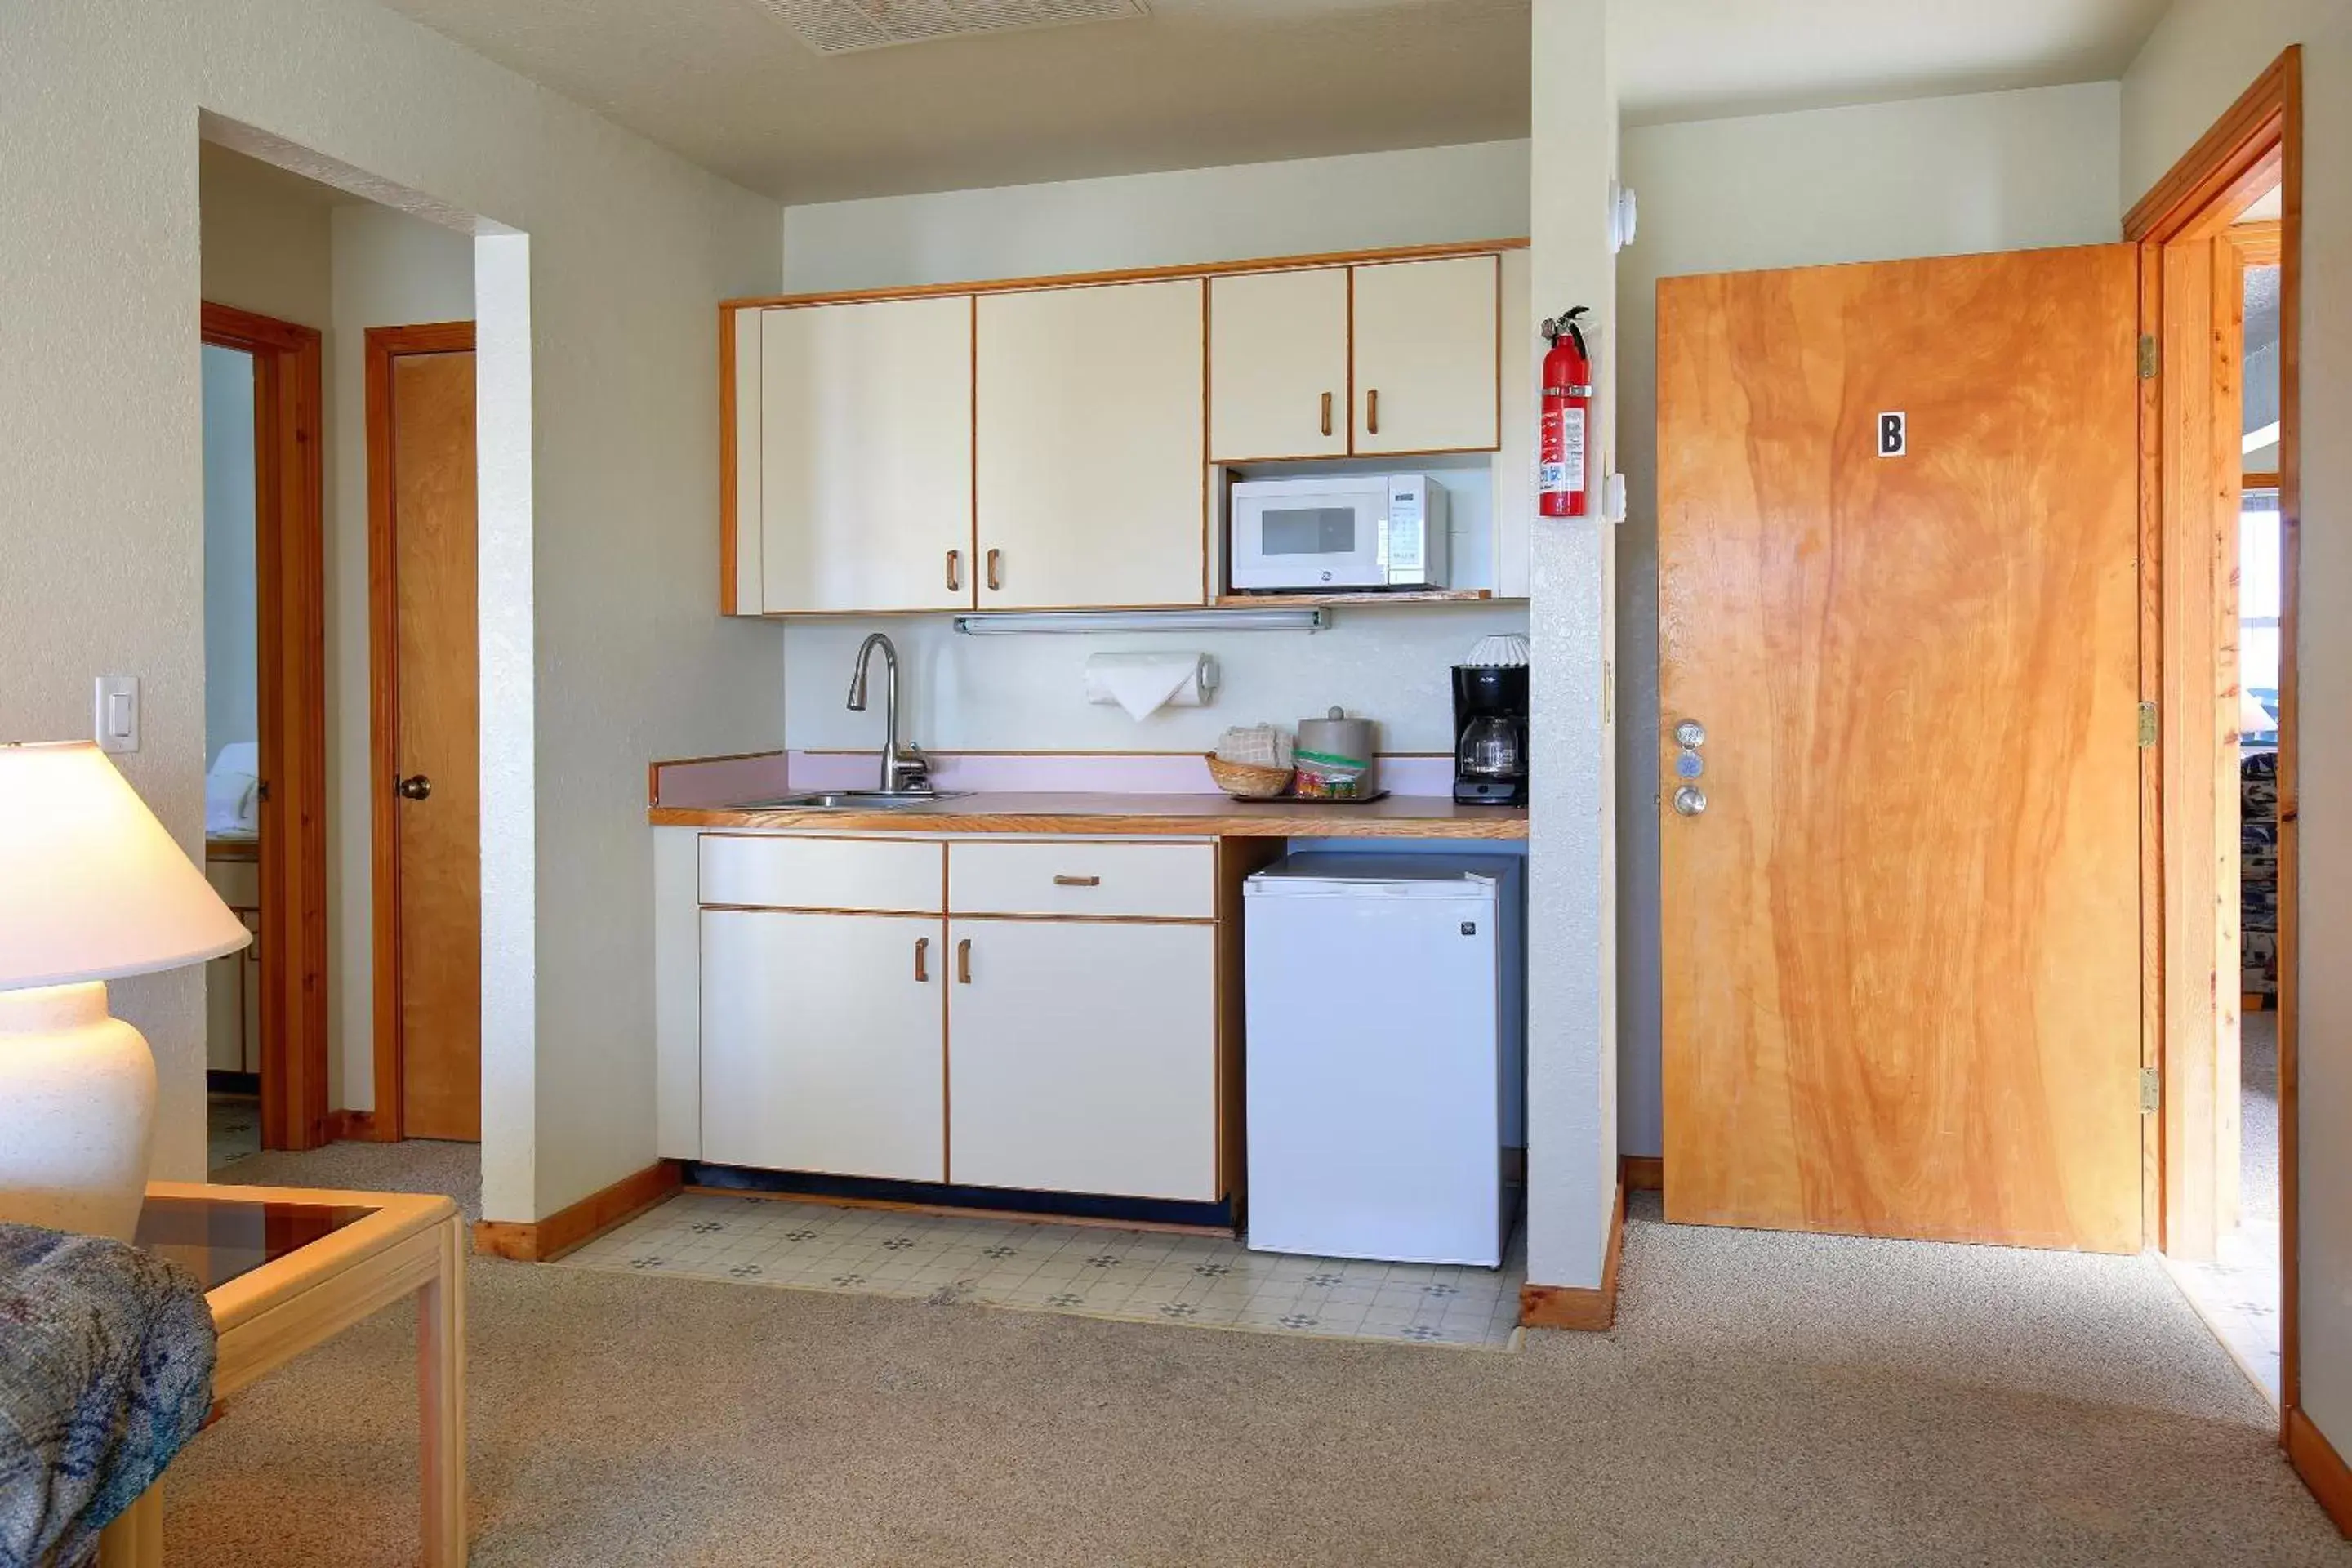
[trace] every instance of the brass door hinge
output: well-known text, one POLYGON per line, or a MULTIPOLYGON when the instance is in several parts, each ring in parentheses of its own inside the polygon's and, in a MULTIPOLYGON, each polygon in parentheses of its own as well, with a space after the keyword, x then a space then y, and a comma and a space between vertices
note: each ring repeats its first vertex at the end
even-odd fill
POLYGON ((2143 701, 2137 707, 2137 744, 2140 749, 2150 749, 2157 745, 2159 732, 2158 703, 2152 701, 2143 701))
POLYGON ((2142 335, 2137 342, 2137 374, 2141 380, 2155 379, 2158 374, 2159 357, 2158 340, 2152 335, 2142 335))
POLYGON ((2161 1076, 2158 1068, 2142 1068, 2139 1077, 2140 1110, 2144 1115, 2156 1113, 2161 1107, 2161 1076))

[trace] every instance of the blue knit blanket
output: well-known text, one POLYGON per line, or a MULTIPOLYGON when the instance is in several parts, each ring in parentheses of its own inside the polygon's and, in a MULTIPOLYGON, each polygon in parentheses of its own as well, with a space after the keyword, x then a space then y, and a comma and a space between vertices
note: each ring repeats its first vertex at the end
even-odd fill
POLYGON ((47 1568, 80 1562, 93 1551, 98 1531, 132 1504, 200 1427, 210 1407, 217 1342, 203 1289, 185 1269, 124 1242, 0 1223, 0 1568, 47 1568))

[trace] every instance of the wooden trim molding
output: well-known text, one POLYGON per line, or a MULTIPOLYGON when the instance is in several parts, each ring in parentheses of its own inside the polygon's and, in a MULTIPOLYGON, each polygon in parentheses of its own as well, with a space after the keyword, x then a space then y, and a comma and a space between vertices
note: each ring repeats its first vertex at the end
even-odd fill
POLYGON ((1527 237, 1506 237, 1340 252, 1307 254, 1066 274, 782 295, 739 297, 721 301, 721 312, 748 308, 796 307, 950 296, 974 295, 1168 280, 1480 255, 1528 247, 1527 237))
POLYGON ((1601 1283, 1596 1289, 1527 1284, 1520 1290, 1520 1321, 1523 1326, 1580 1331, 1604 1331, 1613 1327, 1624 1229, 1625 1187, 1621 1181, 1612 1204, 1611 1226, 1601 1283))
MULTIPOLYGON (((2282 1253, 2281 1366, 2282 1439, 2292 1456, 2306 1421, 2300 1415, 2298 979, 2294 963, 2299 827, 2296 627, 2299 617, 2300 500, 2299 369, 2303 158, 2302 49, 2287 47, 2126 216, 2126 235, 2142 247, 2143 332, 2159 332, 2178 302, 2167 300, 2168 253, 2222 239, 2251 199, 2275 182, 2281 208, 2276 241, 2281 275, 2281 445, 2277 484, 2283 536, 2279 795, 2279 1045, 2282 1253)), ((2164 561, 2163 547, 2211 498, 2171 486, 2181 456, 2168 447, 2168 384, 2208 375, 2212 356, 2193 338, 2159 337, 2158 374, 2142 385, 2143 697, 2163 689, 2167 618, 2181 612, 2172 575, 2188 563, 2164 561)), ((2160 931, 2168 923, 2164 905, 2189 884, 2168 851, 2164 818, 2165 789, 2144 775, 2144 829, 2155 841, 2144 847, 2144 930, 2160 931)), ((2168 1105, 2182 1082, 2186 1041, 2162 998, 2183 988, 2168 983, 2161 967, 2181 956, 2158 950, 2148 956, 2148 1063, 2161 1068, 2168 1105)), ((2152 1184, 2152 1229, 2168 1238, 2176 1224, 2169 1208, 2179 1174, 2167 1167, 2152 1184)), ((2230 486, 2240 479, 2234 457, 2224 467, 2230 486)), ((2165 716, 2165 737, 2175 731, 2176 717, 2165 716)))
POLYGON ((2300 110, 2301 45, 2287 47, 2126 216, 2123 234, 2128 241, 2160 243, 2190 235, 2191 231, 2217 232, 2282 173, 2284 130, 2290 98, 2300 110))
POLYGON ((478 1221, 474 1227, 475 1251, 522 1262, 551 1262, 681 1191, 681 1167, 676 1160, 660 1160, 536 1222, 478 1221))
POLYGON ((374 1111, 342 1109, 330 1112, 327 1123, 327 1135, 330 1142, 355 1141, 360 1142, 390 1142, 390 1138, 380 1127, 374 1111))
POLYGON ((1624 1155, 1621 1159, 1622 1185, 1629 1191, 1664 1191, 1664 1161, 1662 1156, 1624 1155))
POLYGON ((404 1136, 402 1122, 404 1062, 401 1012, 401 959, 398 931, 400 857, 398 801, 391 787, 397 763, 398 663, 396 553, 394 510, 392 369, 394 358, 410 354, 469 352, 475 348, 475 322, 459 321, 366 329, 364 382, 368 542, 370 710, 371 915, 373 974, 373 1016, 375 1119, 380 1141, 397 1141, 404 1136))
POLYGON ((2284 1445, 2289 1462, 2339 1531, 2352 1536, 2352 1468, 2301 1408, 2290 1405, 2284 1411, 2284 1445))
POLYGON ((200 310, 200 342, 251 354, 255 378, 258 735, 265 778, 257 854, 261 884, 261 1142, 266 1149, 305 1150, 328 1142, 328 931, 322 346, 318 330, 205 301, 200 310))

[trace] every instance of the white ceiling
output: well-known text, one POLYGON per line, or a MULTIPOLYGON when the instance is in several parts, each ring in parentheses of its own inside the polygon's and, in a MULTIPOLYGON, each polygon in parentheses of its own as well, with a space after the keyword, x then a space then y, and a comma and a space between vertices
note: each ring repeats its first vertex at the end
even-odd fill
MULTIPOLYGON (((1528 133, 1529 0, 1149 0, 1149 17, 964 38, 826 58, 812 52, 758 0, 383 0, 388 5, 747 186, 799 202, 1502 139, 1528 133)), ((2137 51, 2168 0, 1622 0, 1612 40, 1627 120, 1638 122, 2116 77, 2137 51)))

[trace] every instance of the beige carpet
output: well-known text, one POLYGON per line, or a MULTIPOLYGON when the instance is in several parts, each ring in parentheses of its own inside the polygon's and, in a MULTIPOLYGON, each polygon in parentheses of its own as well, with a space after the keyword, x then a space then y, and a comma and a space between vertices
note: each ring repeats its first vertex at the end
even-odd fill
MULTIPOLYGON (((1627 1237, 1621 1326, 1610 1336, 1535 1334, 1519 1356, 1362 1345, 473 1261, 469 1335, 477 1564, 1446 1564, 2347 1563, 2352 1555, 2276 1456, 2265 1408, 2152 1262, 1665 1227, 1643 1205, 1627 1237)), ((194 1444, 167 1478, 167 1537, 172 1564, 399 1563, 415 1561, 412 1323, 395 1312, 362 1326, 253 1389, 194 1444)), ((267 1180, 384 1181, 387 1150, 262 1158, 267 1180)))

